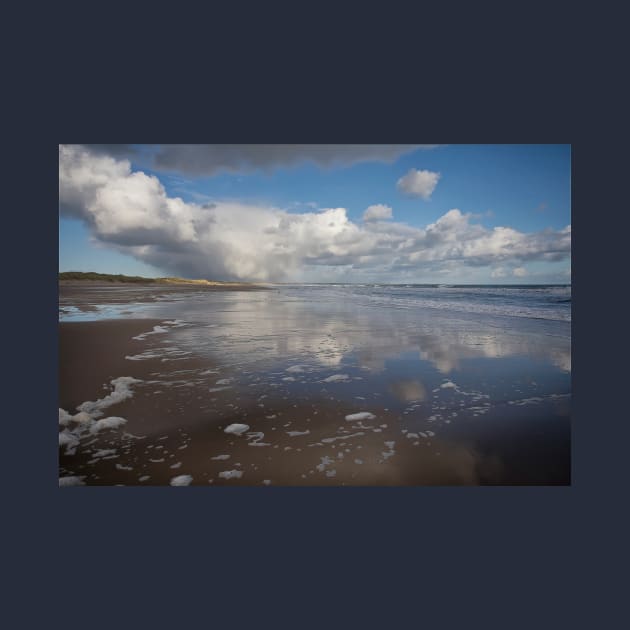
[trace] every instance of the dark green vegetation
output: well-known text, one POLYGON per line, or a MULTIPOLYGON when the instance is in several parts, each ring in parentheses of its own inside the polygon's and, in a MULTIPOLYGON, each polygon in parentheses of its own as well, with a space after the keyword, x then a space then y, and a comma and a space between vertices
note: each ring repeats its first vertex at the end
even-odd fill
POLYGON ((213 281, 204 279, 188 279, 173 277, 150 278, 135 276, 128 276, 121 274, 104 274, 93 272, 81 272, 71 271, 71 272, 59 272, 59 282, 78 281, 121 283, 150 284, 156 283, 161 284, 190 285, 223 288, 239 287, 238 288, 258 287, 254 283, 213 281))
POLYGON ((142 283, 154 283, 158 281, 158 279, 135 276, 128 276, 120 274, 104 274, 93 272, 79 272, 71 271, 69 272, 63 272, 59 273, 59 281, 67 281, 82 280, 104 282, 142 283))

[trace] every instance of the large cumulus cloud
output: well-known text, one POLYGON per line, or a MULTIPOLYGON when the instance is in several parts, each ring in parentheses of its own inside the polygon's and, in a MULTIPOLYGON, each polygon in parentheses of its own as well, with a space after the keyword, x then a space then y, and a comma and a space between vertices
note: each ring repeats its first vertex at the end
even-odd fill
POLYGON ((252 205, 229 201, 201 205, 168 196, 158 178, 132 169, 129 160, 116 158, 106 151, 97 151, 78 145, 60 146, 59 161, 60 213, 82 219, 89 227, 96 240, 171 273, 191 277, 268 281, 329 279, 331 274, 394 279, 406 274, 447 273, 456 268, 504 264, 519 267, 526 261, 553 261, 565 259, 570 255, 571 239, 570 225, 561 231, 548 230, 535 233, 525 233, 506 227, 487 228, 472 221, 472 216, 454 208, 423 229, 395 222, 376 221, 352 222, 343 207, 296 214, 282 208, 252 205))

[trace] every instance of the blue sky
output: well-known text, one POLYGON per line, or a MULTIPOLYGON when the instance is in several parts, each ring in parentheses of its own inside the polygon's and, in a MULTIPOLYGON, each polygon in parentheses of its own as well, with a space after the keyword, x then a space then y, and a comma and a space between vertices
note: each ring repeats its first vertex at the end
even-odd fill
POLYGON ((359 148, 348 154, 330 144, 323 159, 317 149, 292 147, 288 154, 237 146, 125 147, 68 145, 60 153, 59 271, 75 270, 153 276, 174 274, 222 279, 304 281, 479 282, 570 282, 570 235, 565 232, 571 221, 570 176, 570 145, 448 145, 366 151, 359 148), (397 184, 401 178, 416 171, 428 171, 437 183, 426 195, 397 184), (391 208, 391 217, 376 222, 362 220, 366 209, 377 204, 391 208), (455 208, 461 212, 448 214, 450 221, 439 219, 455 208), (322 213, 343 207, 343 214, 322 213), (513 229, 508 239, 502 227, 513 229), (417 230, 401 237, 407 227, 417 230))

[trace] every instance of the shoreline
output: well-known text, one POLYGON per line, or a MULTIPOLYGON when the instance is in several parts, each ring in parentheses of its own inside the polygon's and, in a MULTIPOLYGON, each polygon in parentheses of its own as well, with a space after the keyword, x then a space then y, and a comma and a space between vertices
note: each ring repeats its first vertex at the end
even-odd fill
POLYGON ((95 312, 105 305, 127 305, 131 308, 138 304, 152 304, 164 301, 171 301, 180 296, 187 296, 197 294, 214 294, 227 295, 234 294, 269 293, 275 291, 273 287, 258 285, 200 285, 169 283, 135 283, 113 282, 95 282, 84 280, 59 281, 58 292, 58 309, 60 314, 67 310, 78 312, 95 312))

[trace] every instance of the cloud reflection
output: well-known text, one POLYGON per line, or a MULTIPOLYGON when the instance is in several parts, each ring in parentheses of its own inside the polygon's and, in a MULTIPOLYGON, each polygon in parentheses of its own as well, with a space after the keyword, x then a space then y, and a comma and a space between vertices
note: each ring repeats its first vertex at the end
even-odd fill
POLYGON ((426 399, 427 393, 426 389, 422 383, 418 380, 400 380, 390 384, 389 389, 398 399, 404 402, 420 402, 426 399))
MULTIPOLYGON (((512 328, 504 329, 488 325, 480 318, 468 320, 428 309, 415 311, 381 308, 363 308, 350 300, 346 302, 330 299, 307 301, 274 292, 243 293, 201 295, 194 308, 189 301, 185 306, 185 312, 178 312, 178 304, 162 304, 172 317, 182 317, 205 325, 187 327, 177 331, 180 342, 194 347, 196 352, 229 355, 232 363, 247 364, 256 361, 284 362, 294 360, 319 368, 339 368, 343 363, 375 372, 383 371, 388 360, 404 356, 428 361, 444 375, 461 368, 464 360, 484 358, 496 359, 520 356, 545 361, 566 372, 571 371, 571 343, 569 337, 534 334, 526 324, 527 320, 516 318, 512 328)), ((407 400, 420 399, 422 386, 420 382, 410 381, 394 386, 394 394, 407 400)))

